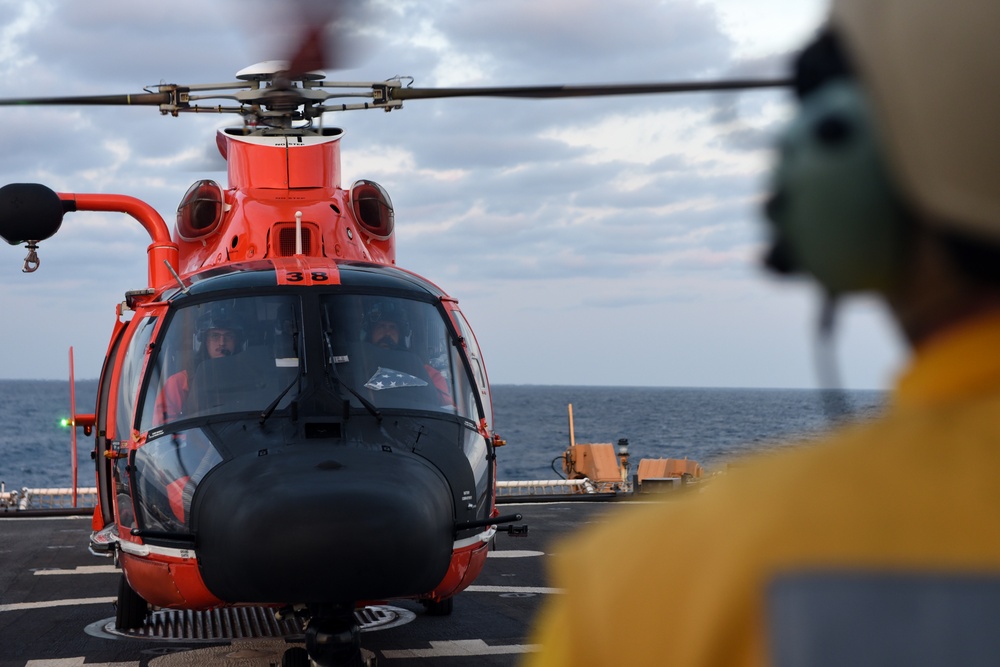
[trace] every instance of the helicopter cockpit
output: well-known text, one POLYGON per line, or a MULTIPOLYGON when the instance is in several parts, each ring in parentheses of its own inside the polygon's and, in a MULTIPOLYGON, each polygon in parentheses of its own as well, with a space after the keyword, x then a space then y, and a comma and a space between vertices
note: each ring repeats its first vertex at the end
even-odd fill
POLYGON ((455 414, 473 421, 478 421, 474 395, 454 345, 449 344, 449 335, 442 316, 435 306, 429 303, 393 297, 336 294, 321 297, 320 304, 326 366, 334 382, 340 384, 360 403, 378 409, 392 408, 425 410, 455 414))
POLYGON ((223 414, 252 412, 269 415, 290 405, 307 386, 306 369, 323 369, 326 387, 356 407, 371 410, 394 409, 448 413, 479 423, 474 390, 450 337, 443 314, 434 304, 395 296, 336 293, 319 295, 318 304, 309 299, 306 304, 308 321, 318 320, 319 327, 303 327, 303 301, 298 294, 228 298, 177 308, 154 342, 155 355, 149 366, 139 429, 141 433, 176 422, 223 414))
POLYGON ((141 424, 143 431, 175 421, 228 412, 263 411, 277 399, 276 408, 285 406, 298 394, 299 356, 301 331, 298 301, 294 296, 275 296, 232 298, 179 308, 160 333, 155 360, 151 363, 141 424))
MULTIPOLYGON (((156 532, 182 533, 189 524, 194 493, 208 473, 226 461, 261 449, 303 442, 355 441, 364 449, 381 436, 377 425, 385 414, 410 414, 410 420, 430 417, 434 425, 423 426, 424 443, 439 442, 441 449, 424 453, 446 468, 464 460, 479 498, 484 493, 487 473, 486 444, 478 429, 481 420, 476 371, 462 357, 458 334, 448 327, 449 316, 438 300, 338 289, 326 291, 288 286, 235 297, 222 291, 194 299, 177 299, 148 345, 149 356, 139 401, 137 431, 148 439, 136 452, 133 473, 138 525, 147 537, 156 532)), ((131 495, 125 472, 116 471, 123 493, 131 495)))

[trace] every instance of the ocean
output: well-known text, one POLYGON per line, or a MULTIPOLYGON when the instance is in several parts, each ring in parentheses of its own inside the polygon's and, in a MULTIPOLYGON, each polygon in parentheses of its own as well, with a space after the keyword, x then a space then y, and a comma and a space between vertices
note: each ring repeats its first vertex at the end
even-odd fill
MULTIPOLYGON (((782 446, 780 441, 808 439, 830 427, 822 393, 816 390, 774 389, 734 389, 501 385, 493 387, 495 429, 508 443, 498 451, 498 478, 503 480, 552 479, 556 475, 550 466, 569 444, 568 403, 573 405, 575 441, 616 443, 623 438, 628 439, 634 467, 640 458, 691 458, 712 470, 737 457, 760 449, 782 446)), ((70 429, 61 423, 69 416, 69 384, 64 381, 0 380, 0 478, 7 490, 44 487, 67 487, 71 485, 70 429)), ((877 415, 885 400, 884 391, 847 391, 843 396, 854 418, 867 419, 877 415)), ((79 485, 93 486, 92 437, 83 436, 82 429, 78 433, 79 485)), ((76 400, 80 413, 93 412, 97 381, 77 381, 76 400)))

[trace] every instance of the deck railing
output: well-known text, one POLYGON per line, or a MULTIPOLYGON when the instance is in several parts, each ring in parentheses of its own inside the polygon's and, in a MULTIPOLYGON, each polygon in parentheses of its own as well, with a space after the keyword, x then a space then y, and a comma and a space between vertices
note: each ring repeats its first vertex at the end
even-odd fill
POLYGON ((570 480, 563 479, 547 480, 509 481, 497 481, 497 497, 515 496, 554 495, 577 494, 590 494, 598 492, 594 484, 587 478, 570 480))
MULTIPOLYGON (((73 509, 73 488, 22 488, 18 490, 7 491, 0 485, 0 511, 48 509, 73 509)), ((546 496, 556 496, 574 494, 593 494, 604 491, 588 479, 565 480, 557 480, 497 481, 497 497, 546 496)), ((77 487, 77 508, 93 508, 97 502, 97 487, 77 487)))
MULTIPOLYGON (((7 492, 4 487, 0 487, 0 510, 57 509, 70 509, 74 507, 73 500, 74 489, 70 487, 62 488, 24 488, 7 492)), ((77 487, 76 492, 78 508, 93 508, 97 502, 97 487, 77 487)))

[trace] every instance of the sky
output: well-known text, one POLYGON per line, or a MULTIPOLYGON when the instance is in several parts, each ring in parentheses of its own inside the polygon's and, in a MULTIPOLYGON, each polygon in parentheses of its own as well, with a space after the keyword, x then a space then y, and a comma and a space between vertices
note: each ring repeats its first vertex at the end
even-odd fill
MULTIPOLYGON (((775 137, 793 110, 787 91, 566 100, 412 100, 399 110, 327 114, 324 124, 342 128, 343 184, 365 177, 385 186, 396 208, 397 263, 427 277, 457 298, 476 332, 493 383, 508 384, 741 387, 816 387, 822 384, 815 367, 819 293, 806 281, 770 277, 759 266, 768 239, 761 213, 775 137)), ((817 0, 596 0, 418 1, 370 0, 335 33, 343 54, 326 79, 379 81, 397 75, 413 76, 416 86, 643 82, 786 75, 791 56, 820 25, 826 7, 817 0)), ((253 63, 287 56, 293 29, 287 3, 243 0, 175 2, 0 0, 0 97, 133 93, 160 82, 187 84, 235 80, 235 72, 253 63)), ((154 108, 0 108, 0 183, 41 182, 60 192, 129 194, 148 202, 170 223, 180 198, 195 179, 227 180, 213 137, 218 128, 240 124, 238 116, 190 115, 162 118, 154 108)), ((131 218, 117 214, 68 214, 58 234, 40 245, 38 272, 23 274, 24 247, 0 245, 0 378, 59 379, 68 376, 67 348, 74 345, 77 378, 98 377, 113 323, 114 308, 128 289, 145 287, 147 235, 131 218)), ((843 305, 831 351, 844 388, 880 389, 889 387, 905 353, 886 313, 871 299, 858 298, 843 305)))

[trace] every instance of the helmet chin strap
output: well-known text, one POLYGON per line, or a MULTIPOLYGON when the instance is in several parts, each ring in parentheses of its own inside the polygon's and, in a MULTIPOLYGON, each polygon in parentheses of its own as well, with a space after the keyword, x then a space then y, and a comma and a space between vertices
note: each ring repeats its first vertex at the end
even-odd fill
POLYGON ((852 417, 845 390, 841 385, 837 365, 833 335, 835 326, 838 301, 837 295, 824 291, 818 324, 815 351, 815 358, 824 412, 828 420, 835 425, 852 417))

